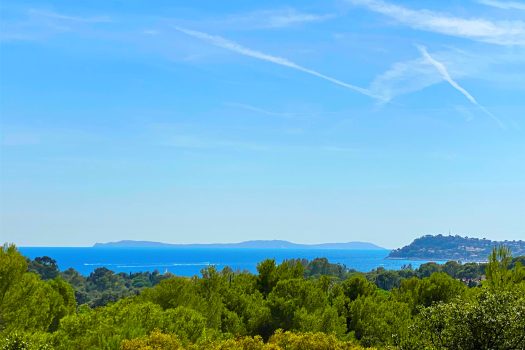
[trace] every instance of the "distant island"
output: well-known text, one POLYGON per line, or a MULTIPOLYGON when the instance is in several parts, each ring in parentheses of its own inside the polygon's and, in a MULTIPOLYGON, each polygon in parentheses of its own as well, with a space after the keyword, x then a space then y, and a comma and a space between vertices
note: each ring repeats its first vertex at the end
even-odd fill
POLYGON ((300 244, 282 240, 254 240, 235 243, 223 243, 201 244, 176 244, 148 241, 122 240, 122 241, 103 243, 95 243, 93 247, 101 248, 102 247, 166 247, 201 248, 247 248, 270 249, 325 249, 370 250, 388 250, 383 248, 372 243, 364 242, 329 243, 315 244, 300 244))
POLYGON ((479 262, 486 261, 494 246, 505 245, 511 249, 513 256, 525 255, 525 241, 494 241, 486 239, 482 239, 448 235, 447 236, 441 235, 426 235, 416 239, 410 244, 402 248, 391 251, 387 258, 392 259, 406 259, 439 260, 474 261, 479 262))

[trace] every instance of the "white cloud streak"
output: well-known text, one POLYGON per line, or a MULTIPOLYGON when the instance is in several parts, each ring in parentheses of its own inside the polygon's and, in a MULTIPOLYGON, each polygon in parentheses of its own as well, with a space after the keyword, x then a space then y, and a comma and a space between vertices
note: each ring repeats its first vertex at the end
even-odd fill
POLYGON ((419 91, 427 87, 438 83, 443 80, 433 67, 429 66, 425 59, 420 58, 395 63, 386 71, 375 78, 370 85, 369 89, 376 95, 381 96, 383 101, 389 101, 398 96, 419 91))
POLYGON ((111 18, 107 16, 87 17, 74 16, 50 11, 39 10, 35 9, 30 9, 29 12, 30 15, 41 17, 63 21, 83 23, 106 23, 111 22, 111 18))
POLYGON ((281 14, 277 13, 273 15, 268 17, 268 24, 270 27, 277 28, 286 27, 299 24, 314 22, 320 22, 324 21, 333 17, 333 15, 318 15, 306 13, 302 13, 294 11, 288 11, 281 14))
POLYGON ((382 14, 391 18, 398 22, 413 28, 453 36, 460 37, 482 42, 501 45, 525 45, 525 22, 521 21, 506 21, 494 22, 486 19, 476 18, 463 18, 424 9, 416 10, 398 5, 388 3, 381 0, 347 0, 352 4, 363 6, 372 11, 382 14))
POLYGON ((234 27, 237 29, 241 28, 246 29, 266 29, 283 28, 300 25, 308 23, 317 23, 325 21, 336 16, 332 14, 316 14, 301 12, 291 8, 284 8, 286 9, 269 10, 257 11, 246 13, 232 15, 220 20, 219 23, 234 27))
POLYGON ((431 56, 428 52, 426 48, 422 46, 417 46, 420 52, 425 60, 436 69, 443 79, 447 82, 454 88, 464 95, 472 104, 476 106, 495 121, 499 127, 504 129, 505 127, 501 120, 489 111, 483 106, 479 104, 477 100, 465 89, 454 80, 449 73, 446 67, 442 62, 438 61, 431 56))
POLYGON ((64 33, 79 32, 88 30, 94 26, 112 22, 111 18, 107 16, 75 16, 46 10, 36 9, 29 9, 22 12, 20 18, 2 21, 2 29, 0 32, 0 41, 32 41, 46 39, 52 36, 64 33))
POLYGON ((452 86, 459 91, 473 104, 478 105, 478 103, 472 95, 455 81, 453 80, 444 64, 434 59, 428 52, 426 48, 422 46, 418 46, 418 50, 419 50, 426 61, 436 68, 436 69, 444 80, 448 82, 452 86))
MULTIPOLYGON (((520 91, 525 89, 522 82, 525 78, 522 73, 524 66, 524 52, 521 48, 510 51, 495 52, 493 46, 481 50, 467 51, 450 48, 436 52, 432 52, 432 57, 441 62, 445 62, 449 74, 457 80, 465 78, 473 78, 491 85, 495 88, 501 86, 505 88, 520 91)), ((436 69, 425 60, 420 54, 418 57, 393 63, 387 70, 375 77, 368 88, 375 95, 382 96, 386 102, 399 96, 416 92, 444 81, 436 69)))
POLYGON ((238 103, 226 103, 223 105, 236 108, 241 109, 260 114, 278 117, 283 118, 292 118, 296 117, 296 114, 291 113, 279 112, 270 111, 262 108, 246 104, 238 103))
POLYGON ((477 0, 478 3, 484 5, 505 10, 524 10, 525 12, 525 2, 510 1, 488 0, 477 0))
POLYGON ((359 93, 374 98, 379 98, 368 90, 364 88, 353 85, 323 74, 311 69, 299 65, 285 58, 271 55, 245 47, 235 42, 216 35, 212 35, 202 32, 179 27, 175 27, 176 30, 193 37, 207 42, 215 46, 246 56, 283 66, 314 76, 359 93))

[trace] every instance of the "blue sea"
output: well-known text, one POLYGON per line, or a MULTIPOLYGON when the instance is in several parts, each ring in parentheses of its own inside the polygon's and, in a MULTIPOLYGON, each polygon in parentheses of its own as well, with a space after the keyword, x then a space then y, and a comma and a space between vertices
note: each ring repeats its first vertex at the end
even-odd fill
POLYGON ((31 258, 42 256, 48 256, 56 260, 61 271, 71 267, 84 275, 88 275, 96 268, 105 267, 116 272, 127 272, 152 271, 157 270, 162 273, 167 271, 179 276, 189 276, 200 275, 201 269, 214 265, 219 269, 229 266, 234 270, 256 272, 257 263, 268 258, 276 259, 277 263, 287 259, 298 258, 304 258, 310 260, 319 257, 325 257, 332 263, 341 263, 348 267, 365 273, 380 266, 386 269, 399 269, 404 265, 410 264, 415 268, 427 261, 415 260, 391 260, 385 259, 389 252, 388 250, 347 250, 325 249, 262 249, 230 248, 184 248, 176 247, 121 248, 67 247, 20 247, 21 254, 31 258))

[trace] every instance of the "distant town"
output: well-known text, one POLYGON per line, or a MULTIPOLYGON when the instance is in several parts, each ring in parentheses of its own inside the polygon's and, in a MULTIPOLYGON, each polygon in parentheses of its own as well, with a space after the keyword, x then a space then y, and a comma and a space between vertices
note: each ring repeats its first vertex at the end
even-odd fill
POLYGON ((509 248, 514 256, 525 255, 525 241, 521 240, 515 241, 494 241, 486 239, 463 237, 456 235, 449 235, 447 236, 439 234, 440 235, 426 235, 416 239, 410 244, 406 246, 392 251, 388 256, 389 259, 399 259, 448 260, 485 262, 487 258, 494 247, 504 245, 509 248))

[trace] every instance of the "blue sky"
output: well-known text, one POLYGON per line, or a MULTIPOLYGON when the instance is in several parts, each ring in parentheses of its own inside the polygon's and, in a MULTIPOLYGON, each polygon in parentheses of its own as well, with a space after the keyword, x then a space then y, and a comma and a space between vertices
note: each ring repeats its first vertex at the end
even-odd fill
POLYGON ((525 239, 525 2, 500 0, 454 1, 381 1, 377 0, 291 1, 21 1, 3 1, 0 6, 0 239, 23 245, 89 245, 93 242, 132 239, 178 242, 232 242, 253 239, 283 239, 305 243, 368 240, 387 247, 398 247, 425 233, 451 233, 494 239, 525 239))

